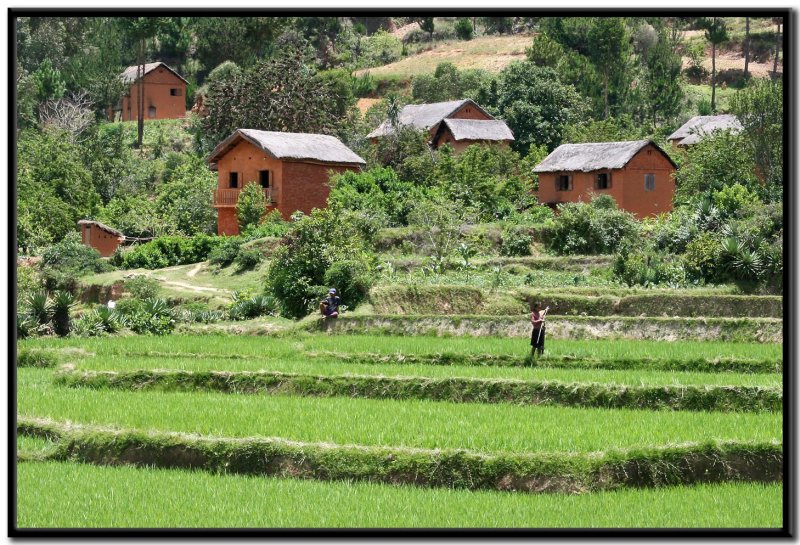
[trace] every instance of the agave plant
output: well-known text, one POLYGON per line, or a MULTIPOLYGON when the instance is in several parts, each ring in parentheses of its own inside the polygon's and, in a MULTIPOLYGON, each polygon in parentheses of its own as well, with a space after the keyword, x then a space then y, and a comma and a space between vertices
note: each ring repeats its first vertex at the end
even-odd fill
POLYGON ((71 327, 71 335, 81 337, 101 336, 105 331, 103 324, 103 320, 98 310, 93 310, 84 314, 72 322, 71 327))
POLYGON ((104 331, 110 333, 114 333, 126 326, 127 319, 124 315, 117 311, 104 306, 96 308, 95 312, 99 320, 104 331))
POLYGON ((41 290, 34 292, 28 297, 27 304, 32 318, 35 319, 38 324, 42 326, 49 323, 53 314, 53 308, 52 303, 46 291, 41 290))
POLYGON ((29 313, 24 310, 21 312, 17 311, 16 327, 17 325, 17 338, 20 339, 26 338, 36 333, 38 323, 29 313))
POLYGON ((60 336, 65 336, 69 334, 70 328, 70 312, 77 302, 75 298, 69 291, 57 291, 54 296, 52 305, 53 311, 53 323, 55 332, 60 336))

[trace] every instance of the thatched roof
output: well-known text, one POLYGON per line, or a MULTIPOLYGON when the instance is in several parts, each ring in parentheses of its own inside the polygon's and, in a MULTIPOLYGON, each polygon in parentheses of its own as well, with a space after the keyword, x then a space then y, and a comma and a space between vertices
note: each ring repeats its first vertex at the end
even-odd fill
MULTIPOLYGON (((126 68, 120 76, 124 84, 131 84, 137 81, 138 65, 134 65, 126 68)), ((171 72, 186 83, 188 84, 187 80, 163 62, 154 62, 144 64, 144 76, 157 68, 162 66, 171 72)))
POLYGON ((727 114, 722 115, 710 116, 697 116, 693 117, 668 137, 668 140, 678 140, 677 145, 690 145, 695 144, 701 140, 706 136, 717 130, 728 130, 734 133, 740 132, 743 127, 735 115, 727 114))
POLYGON ((227 138, 214 149, 208 159, 208 163, 214 163, 242 140, 246 140, 256 147, 267 153, 276 159, 300 161, 306 160, 325 163, 353 165, 366 165, 365 161, 334 136, 318 134, 302 133, 276 132, 251 129, 237 129, 232 135, 227 138))
POLYGON ((513 141, 514 137, 512 132, 503 120, 446 119, 445 119, 444 118, 438 132, 444 131, 444 126, 448 128, 456 141, 468 140, 473 141, 513 141))
MULTIPOLYGON (((423 130, 429 129, 457 111, 463 106, 467 104, 473 106, 490 117, 492 117, 476 103, 468 98, 459 100, 427 104, 415 105, 408 105, 402 108, 398 116, 398 124, 413 127, 423 130)), ((386 136, 394 132, 390 121, 387 119, 377 128, 366 136, 370 138, 386 136)))
POLYGON ((533 172, 587 172, 606 169, 621 169, 641 150, 648 145, 652 145, 666 157, 674 167, 678 168, 668 155, 654 142, 650 140, 599 143, 565 144, 558 147, 533 169, 533 172))
POLYGON ((82 226, 84 225, 95 226, 104 231, 112 235, 125 238, 125 236, 123 233, 115 229, 100 222, 91 220, 87 220, 79 220, 77 223, 82 226))

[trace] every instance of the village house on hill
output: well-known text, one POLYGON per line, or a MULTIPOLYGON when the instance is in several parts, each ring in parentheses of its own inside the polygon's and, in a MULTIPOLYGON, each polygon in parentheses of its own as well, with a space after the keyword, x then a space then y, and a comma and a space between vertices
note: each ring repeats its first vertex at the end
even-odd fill
POLYGON ((218 234, 235 235, 239 233, 236 209, 239 194, 246 183, 255 182, 263 188, 268 204, 267 210, 277 209, 286 220, 295 210, 310 213, 313 208, 325 208, 330 190, 328 177, 333 173, 359 170, 367 163, 334 136, 318 134, 275 132, 250 129, 238 129, 214 149, 208 159, 211 169, 218 172, 218 186, 213 195, 213 204, 218 212, 218 234))
POLYGON ((715 131, 729 131, 735 134, 741 132, 743 128, 737 117, 730 114, 707 116, 696 116, 691 118, 683 125, 669 136, 667 140, 671 142, 674 147, 683 147, 696 144, 715 131))
MULTIPOLYGON (((186 116, 186 105, 185 100, 187 81, 174 70, 162 62, 144 64, 143 88, 144 104, 144 120, 163 119, 178 119, 186 116)), ((132 121, 138 119, 139 99, 138 64, 127 68, 120 76, 124 84, 128 86, 127 91, 116 106, 109 111, 109 120, 114 121, 132 121)))
POLYGON ((114 254, 119 245, 124 242, 126 237, 123 233, 100 222, 89 220, 81 220, 77 222, 80 230, 83 244, 97 250, 102 257, 108 257, 114 254))
POLYGON ((539 175, 539 202, 552 206, 566 202, 590 201, 591 195, 607 194, 613 197, 619 207, 641 218, 671 211, 675 187, 673 176, 677 166, 659 146, 650 140, 623 142, 564 144, 557 148, 532 170, 539 175))
MULTIPOLYGON (((429 131, 430 144, 434 149, 448 143, 458 152, 475 143, 506 145, 514 139, 513 134, 504 121, 497 120, 471 99, 417 105, 405 105, 398 114, 398 125, 429 131)), ((377 128, 366 136, 374 144, 381 138, 393 134, 394 130, 391 121, 387 119, 377 128)))

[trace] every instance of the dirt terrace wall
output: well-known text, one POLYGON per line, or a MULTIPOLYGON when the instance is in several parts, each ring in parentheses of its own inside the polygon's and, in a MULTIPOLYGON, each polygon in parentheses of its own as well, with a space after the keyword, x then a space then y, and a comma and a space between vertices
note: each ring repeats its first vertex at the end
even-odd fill
MULTIPOLYGON (((766 318, 741 319, 725 318, 656 318, 616 317, 612 318, 551 315, 548 320, 547 337, 557 339, 629 339, 669 341, 686 340, 773 343, 782 343, 782 320, 766 318)), ((456 336, 496 336, 526 338, 530 336, 531 328, 528 315, 512 316, 450 316, 428 315, 403 316, 391 315, 344 315, 335 320, 318 320, 305 322, 300 326, 310 330, 321 330, 333 333, 456 336)))

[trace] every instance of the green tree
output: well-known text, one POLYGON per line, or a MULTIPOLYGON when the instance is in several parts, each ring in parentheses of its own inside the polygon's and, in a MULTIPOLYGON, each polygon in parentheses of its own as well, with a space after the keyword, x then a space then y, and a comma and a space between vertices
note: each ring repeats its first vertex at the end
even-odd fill
POLYGON ((727 131, 719 131, 688 148, 684 162, 675 175, 676 185, 676 201, 685 201, 708 195, 726 186, 737 183, 749 189, 756 189, 758 184, 754 173, 755 164, 747 148, 747 144, 743 135, 732 134, 727 131))
POLYGON ((435 28, 434 23, 434 17, 420 17, 419 19, 420 29, 425 32, 429 33, 429 41, 432 41, 433 37, 433 33, 435 28))
POLYGON ((59 99, 64 96, 66 89, 66 85, 60 71, 54 68, 50 59, 46 58, 32 75, 32 77, 36 90, 36 101, 40 104, 48 100, 59 99))
POLYGON ((247 182, 239 194, 236 206, 236 211, 239 227, 242 232, 253 226, 258 225, 266 211, 267 203, 263 188, 257 182, 247 182))
POLYGON ((454 28, 457 37, 462 40, 471 40, 474 34, 474 30, 472 22, 470 22, 469 18, 461 17, 455 22, 454 28))
POLYGON ((75 231, 77 220, 90 217, 99 203, 99 197, 93 186, 90 173, 81 161, 82 149, 58 131, 40 132, 27 129, 19 135, 17 150, 17 175, 18 209, 20 216, 26 216, 39 222, 32 225, 41 232, 41 238, 58 242, 70 231, 75 231))
POLYGON ((725 22, 722 18, 713 17, 713 18, 703 20, 702 25, 704 29, 704 33, 706 40, 712 45, 712 75, 711 84, 712 88, 711 105, 712 112, 716 112, 716 55, 717 47, 723 43, 729 40, 727 29, 725 22))
POLYGON ((313 67, 303 63, 302 52, 294 51, 273 59, 260 61, 243 72, 242 77, 213 82, 209 85, 206 103, 208 114, 200 120, 200 140, 202 149, 207 152, 238 128, 248 128, 287 132, 321 133, 330 134, 335 132, 340 122, 337 116, 337 105, 332 95, 329 85, 318 77, 313 67))
MULTIPOLYGON (((514 62, 501 72, 497 86, 497 103, 488 105, 494 107, 499 117, 505 120, 514 133, 515 139, 512 146, 516 151, 524 152, 528 150, 531 144, 544 145, 551 151, 562 142, 564 132, 569 125, 582 118, 586 111, 585 101, 575 90, 573 86, 561 83, 557 72, 550 68, 536 66, 528 62, 514 62)), ((491 93, 487 92, 485 96, 490 97, 491 93)))
POLYGON ((784 120, 783 95, 783 85, 781 81, 756 80, 733 96, 730 103, 731 110, 737 117, 744 127, 743 135, 759 170, 772 186, 779 189, 783 184, 783 124, 784 120))
MULTIPOLYGON (((216 175, 210 171, 204 161, 198 157, 193 157, 181 165, 159 186, 156 201, 156 207, 157 213, 172 225, 177 231, 189 236, 200 233, 214 233, 216 229, 216 212, 213 207, 212 194, 217 182, 216 175)), ((261 209, 262 214, 265 206, 263 190, 259 193, 263 204, 261 209)), ((239 204, 244 196, 240 194, 239 204)), ((244 190, 249 190, 246 185, 244 190)))
POLYGON ((135 42, 136 49, 138 98, 137 135, 136 147, 141 149, 143 139, 145 99, 144 94, 144 69, 146 61, 147 40, 152 39, 167 22, 164 17, 130 17, 118 19, 122 32, 135 42))
MULTIPOLYGON (((624 18, 610 17, 598 17, 588 35, 590 52, 589 57, 593 62, 602 78, 603 90, 604 118, 608 118, 610 114, 609 99, 609 89, 613 81, 625 78, 630 51, 630 38, 627 31, 624 18)), ((622 94, 625 88, 625 81, 616 83, 617 94, 622 94)), ((618 96, 616 101, 621 102, 618 96)))
POLYGON ((645 56, 645 68, 643 80, 643 93, 654 131, 658 123, 659 117, 664 120, 673 119, 679 114, 685 98, 681 78, 682 59, 670 46, 666 30, 661 30, 658 34, 657 42, 649 48, 645 56))

